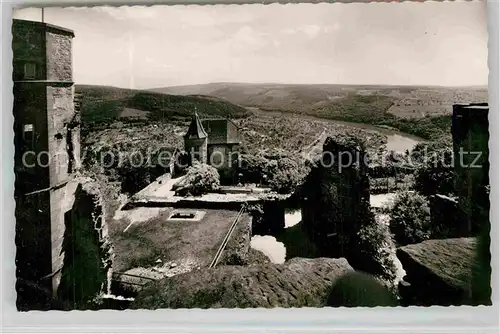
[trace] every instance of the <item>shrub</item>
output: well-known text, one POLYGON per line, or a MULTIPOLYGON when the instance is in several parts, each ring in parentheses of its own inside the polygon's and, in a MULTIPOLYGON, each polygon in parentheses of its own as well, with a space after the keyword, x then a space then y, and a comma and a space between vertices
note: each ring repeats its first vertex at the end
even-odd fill
POLYGON ((415 146, 412 150, 409 155, 410 163, 418 165, 422 163, 425 159, 427 155, 427 157, 431 155, 436 152, 439 152, 443 150, 451 150, 452 148, 451 143, 447 140, 442 139, 440 140, 425 142, 421 142, 415 145, 415 146))
POLYGON ((187 170, 190 160, 190 156, 188 152, 184 151, 178 151, 174 153, 174 174, 182 174, 187 170))
POLYGON ((357 235, 357 241, 356 248, 354 249, 356 261, 351 262, 357 262, 356 267, 360 270, 371 273, 376 277, 384 281, 388 286, 392 286, 396 278, 396 267, 394 263, 396 248, 393 238, 388 226, 382 223, 373 221, 372 223, 362 226, 357 235))
POLYGON ((297 186, 302 182, 306 174, 305 168, 305 164, 293 160, 287 157, 284 157, 278 160, 271 160, 265 169, 265 173, 270 176, 268 180, 271 189, 279 193, 291 193, 295 191, 297 186))
POLYGON ((398 244, 402 245, 418 243, 430 238, 431 232, 431 224, 429 203, 425 197, 416 193, 407 191, 398 193, 394 201, 390 214, 391 219, 390 226, 391 231, 394 235, 395 240, 398 244))
POLYGON ((454 170, 453 152, 451 146, 445 142, 436 142, 438 143, 418 144, 412 152, 412 162, 416 163, 415 178, 415 189, 420 193, 427 196, 438 194, 450 195, 455 193, 454 180, 455 177, 454 170))
POLYGON ((213 191, 217 191, 220 186, 220 178, 217 169, 213 167, 206 164, 195 163, 194 165, 188 168, 186 175, 182 183, 176 190, 176 195, 184 196, 189 195, 197 196, 213 191))
POLYGON ((268 156, 260 154, 255 156, 249 155, 241 155, 239 163, 233 163, 237 166, 236 174, 242 174, 242 182, 253 183, 261 183, 267 185, 274 191, 281 193, 290 193, 295 191, 297 186, 301 183, 307 173, 308 169, 303 161, 284 155, 274 155, 268 156))
POLYGON ((263 177, 266 166, 269 162, 266 158, 261 155, 255 155, 243 154, 239 156, 240 161, 233 162, 233 166, 236 166, 236 174, 242 174, 242 181, 248 183, 259 183, 263 181, 263 177))

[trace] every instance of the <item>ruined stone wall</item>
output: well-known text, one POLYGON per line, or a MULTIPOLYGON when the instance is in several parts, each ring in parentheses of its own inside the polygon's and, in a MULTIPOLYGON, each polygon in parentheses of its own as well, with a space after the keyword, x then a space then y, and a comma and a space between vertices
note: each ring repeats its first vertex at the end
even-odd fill
POLYGON ((295 258, 282 264, 265 264, 246 266, 220 266, 210 269, 193 271, 150 283, 142 290, 131 305, 131 309, 184 308, 207 308, 292 307, 323 307, 327 305, 328 296, 333 285, 343 276, 354 271, 345 259, 337 259, 319 258, 313 259, 295 258))
POLYGON ((322 251, 325 256, 344 256, 345 251, 349 248, 349 244, 363 225, 373 219, 369 202, 369 182, 366 167, 364 163, 364 147, 353 138, 327 138, 323 149, 325 154, 322 162, 318 161, 309 174, 302 189, 302 215, 304 226, 309 233, 312 240, 322 251), (341 158, 346 158, 350 156, 353 162, 340 161, 341 158))
POLYGON ((75 201, 74 194, 78 184, 70 181, 74 171, 70 169, 70 161, 74 159, 69 148, 75 145, 79 147, 79 142, 68 147, 68 135, 72 139, 67 127, 72 121, 75 116, 74 110, 73 99, 74 88, 71 86, 47 86, 47 124, 48 152, 50 152, 50 163, 48 167, 49 173, 50 184, 52 188, 50 192, 51 222, 51 232, 50 236, 52 244, 51 250, 52 265, 52 269, 55 274, 53 278, 53 291, 56 292, 61 278, 60 270, 64 262, 64 255, 62 251, 62 246, 64 238, 65 226, 65 213, 71 209, 75 201))
POLYGON ((86 181, 82 181, 82 190, 92 196, 93 204, 92 219, 93 225, 92 225, 97 237, 99 248, 99 258, 102 271, 105 275, 105 281, 100 281, 100 292, 109 294, 111 288, 112 268, 112 264, 114 257, 114 252, 110 237, 109 236, 109 229, 106 218, 109 216, 108 208, 105 204, 102 191, 98 184, 93 180, 89 178, 85 178, 86 181))
MULTIPOLYGON (((475 285, 474 276, 479 268, 477 261, 477 238, 453 238, 449 239, 428 240, 418 244, 413 244, 398 248, 397 255, 406 273, 404 280, 410 285, 400 287, 404 304, 425 306, 438 305, 461 305, 473 303, 473 293, 482 287, 475 285)), ((480 302, 487 304, 484 300, 480 302)))
POLYGON ((302 188, 302 223, 312 242, 316 246, 320 256, 331 257, 345 257, 355 269, 371 274, 383 281, 385 285, 392 288, 396 278, 395 255, 395 246, 389 230, 387 226, 376 221, 370 205, 370 187, 365 156, 365 145, 362 140, 354 137, 344 138, 327 138, 324 145, 324 155, 322 161, 316 161, 302 188))
POLYGON ((65 231, 65 213, 73 208, 75 201, 75 193, 78 186, 78 182, 71 181, 61 187, 50 190, 50 217, 51 227, 50 231, 51 245, 51 262, 52 272, 54 273, 52 286, 52 290, 55 295, 61 279, 61 272, 64 262, 64 257, 63 246, 65 231))
POLYGON ((60 275, 60 281, 57 288, 58 296, 64 303, 66 309, 84 309, 90 307, 93 299, 100 294, 109 293, 112 272, 111 266, 113 258, 113 250, 108 235, 108 229, 105 218, 106 212, 101 193, 96 182, 90 178, 78 177, 71 183, 76 185, 73 195, 74 199, 73 205, 63 216, 64 221, 63 242, 61 249, 64 255, 63 266, 60 275))
POLYGON ((246 213, 241 216, 237 225, 227 245, 222 258, 219 265, 249 265, 249 258, 250 244, 252 233, 252 217, 246 213))
POLYGON ((47 31, 46 36, 46 46, 47 68, 47 80, 56 81, 61 81, 72 82, 72 36, 65 34, 63 34, 47 31))

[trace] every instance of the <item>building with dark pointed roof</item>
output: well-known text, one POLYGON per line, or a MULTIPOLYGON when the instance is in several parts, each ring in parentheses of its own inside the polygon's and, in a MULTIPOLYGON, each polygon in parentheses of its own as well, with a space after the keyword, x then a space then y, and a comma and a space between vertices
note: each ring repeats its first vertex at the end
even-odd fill
POLYGON ((209 164, 219 169, 230 167, 234 157, 239 151, 241 141, 238 126, 228 119, 218 118, 201 119, 196 112, 184 137, 185 149, 190 155, 200 162, 209 164))
POLYGON ((200 119, 197 113, 195 111, 195 115, 193 119, 185 136, 187 136, 189 140, 190 139, 203 139, 207 137, 209 137, 208 136, 203 127, 200 119))

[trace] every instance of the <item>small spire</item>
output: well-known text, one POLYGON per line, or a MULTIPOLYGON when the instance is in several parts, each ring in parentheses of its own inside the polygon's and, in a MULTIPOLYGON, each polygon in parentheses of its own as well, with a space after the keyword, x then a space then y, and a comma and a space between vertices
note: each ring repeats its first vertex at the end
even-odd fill
POLYGON ((201 121, 197 113, 197 109, 195 105, 194 112, 194 116, 192 121, 186 134, 186 137, 191 138, 191 137, 198 138, 206 138, 208 135, 204 129, 201 121))

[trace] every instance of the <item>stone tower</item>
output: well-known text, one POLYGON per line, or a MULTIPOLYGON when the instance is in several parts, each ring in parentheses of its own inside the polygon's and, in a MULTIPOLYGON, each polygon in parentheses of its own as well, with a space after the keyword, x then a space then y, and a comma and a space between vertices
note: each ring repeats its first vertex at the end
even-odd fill
POLYGON ((74 35, 71 30, 44 23, 21 20, 13 20, 12 33, 14 97, 15 185, 16 213, 16 254, 18 306, 24 294, 29 301, 31 308, 47 309, 48 299, 56 295, 60 279, 60 273, 64 260, 62 248, 65 228, 65 214, 73 205, 76 185, 71 182, 71 176, 80 160, 79 115, 74 106, 74 88, 72 72, 72 42, 74 35), (38 300, 33 300, 34 291, 29 289, 34 289, 40 294, 38 300))
POLYGON ((186 151, 192 158, 197 160, 202 163, 207 163, 208 159, 208 134, 204 129, 201 121, 196 111, 187 132, 184 136, 184 146, 186 151))
POLYGON ((489 225, 489 213, 490 209, 489 192, 489 125, 488 115, 489 111, 489 107, 487 103, 478 103, 466 105, 453 105, 452 127, 453 145, 455 158, 454 162, 455 184, 459 201, 459 205, 464 214, 463 218, 469 231, 475 233, 486 224, 489 225))

